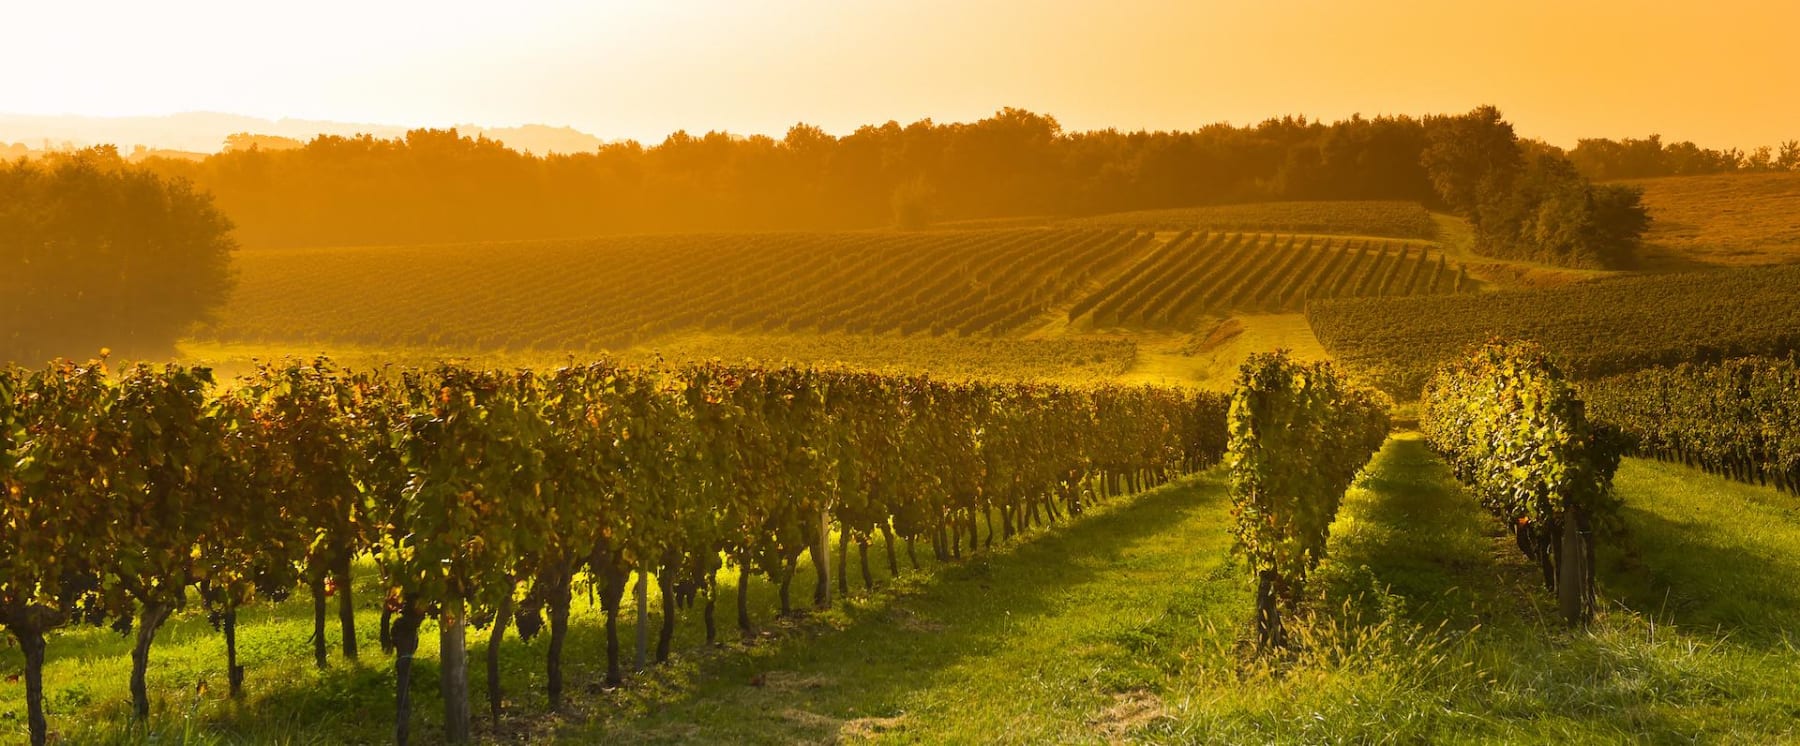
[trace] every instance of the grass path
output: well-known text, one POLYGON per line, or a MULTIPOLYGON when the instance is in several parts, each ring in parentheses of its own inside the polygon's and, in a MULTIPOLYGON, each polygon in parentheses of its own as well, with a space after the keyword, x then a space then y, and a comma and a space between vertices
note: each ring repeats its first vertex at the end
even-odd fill
POLYGON ((1161 489, 1016 546, 945 570, 892 596, 854 607, 839 628, 798 635, 764 646, 731 649, 674 676, 680 686, 632 692, 597 722, 571 731, 572 740, 764 743, 820 742, 868 736, 939 743, 1030 743, 1091 741, 1124 734, 1159 713, 1155 691, 1181 666, 1187 649, 1235 637, 1233 626, 1205 627, 1198 620, 1247 618, 1249 590, 1229 561, 1229 506, 1221 480, 1213 475, 1161 489))
POLYGON ((1301 623, 1306 649, 1277 664, 1248 664, 1224 650, 1202 658, 1172 689, 1182 703, 1155 732, 1167 741, 1402 743, 1778 743, 1795 739, 1800 690, 1791 673, 1800 663, 1794 648, 1769 639, 1800 607, 1800 562, 1742 564, 1737 557, 1695 562, 1693 535, 1653 531, 1678 514, 1719 528, 1698 532, 1755 555, 1800 538, 1791 500, 1675 467, 1630 460, 1619 474, 1626 532, 1602 547, 1601 590, 1608 608, 1588 632, 1570 633, 1557 624, 1552 598, 1495 522, 1471 501, 1414 433, 1392 438, 1347 498, 1332 536, 1330 556, 1313 578, 1314 615, 1301 623), (1670 582, 1689 589, 1681 613, 1672 617, 1642 604, 1646 595, 1672 593, 1670 582), (1733 606, 1731 589, 1749 586, 1759 605, 1733 606), (1741 608, 1730 626, 1697 627, 1693 620, 1721 618, 1741 608), (1742 542, 1725 538, 1752 524, 1763 527, 1742 542), (1665 569, 1645 583, 1642 569, 1681 566, 1686 574, 1665 569), (1768 503, 1786 501, 1786 515, 1768 503))

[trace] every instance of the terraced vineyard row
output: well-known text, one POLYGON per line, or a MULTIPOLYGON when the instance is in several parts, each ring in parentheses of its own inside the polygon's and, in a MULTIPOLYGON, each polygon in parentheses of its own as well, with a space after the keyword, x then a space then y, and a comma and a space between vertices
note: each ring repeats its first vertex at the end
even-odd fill
POLYGON ((374 346, 450 346, 481 349, 593 349, 623 347, 686 329, 744 332, 884 332, 972 335, 1000 334, 1018 328, 1091 283, 1095 275, 1126 264, 1153 243, 1151 233, 1090 229, 1029 229, 908 233, 763 233, 636 236, 570 241, 243 252, 236 259, 240 284, 230 304, 201 336, 227 342, 326 342, 374 346))
POLYGON ((1633 277, 1581 283, 1555 288, 1446 297, 1384 300, 1338 300, 1308 305, 1307 318, 1321 344, 1335 357, 1401 398, 1416 395, 1432 371, 1476 345, 1496 337, 1540 342, 1576 378, 1594 378, 1653 366, 1757 355, 1783 356, 1800 349, 1800 303, 1795 302, 1795 290, 1800 287, 1800 265, 1633 277))
POLYGON ((1067 314, 1070 322, 1085 321, 1095 327, 1130 326, 1189 328, 1203 315, 1234 311, 1296 312, 1310 299, 1449 294, 1471 289, 1464 270, 1424 244, 1370 239, 1182 231, 1102 287, 1074 304, 1067 314))

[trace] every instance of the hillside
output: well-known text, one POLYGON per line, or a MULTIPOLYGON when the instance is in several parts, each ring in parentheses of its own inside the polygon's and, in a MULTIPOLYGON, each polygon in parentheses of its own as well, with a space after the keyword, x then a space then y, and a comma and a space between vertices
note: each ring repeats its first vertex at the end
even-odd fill
POLYGON ((1645 267, 1652 270, 1696 265, 1749 265, 1800 262, 1800 173, 1746 173, 1645 179, 1622 182, 1642 187, 1653 222, 1645 237, 1645 267))
POLYGON ((498 351, 591 351, 659 345, 683 334, 808 336, 839 334, 934 337, 1008 337, 1047 327, 1202 332, 1230 313, 1296 313, 1308 298, 1449 293, 1465 289, 1460 268, 1426 244, 1372 239, 1206 233, 1154 234, 1123 230, 1055 228, 976 231, 690 234, 561 241, 239 252, 235 261, 239 284, 225 309, 196 338, 210 345, 313 345, 333 349, 443 349, 466 355, 498 351))
POLYGON ((1069 309, 1068 318, 1094 327, 1124 326, 1190 329, 1206 314, 1235 311, 1299 312, 1309 300, 1336 297, 1375 297, 1452 294, 1474 289, 1459 265, 1449 264, 1443 253, 1424 243, 1291 235, 1283 236, 1182 232, 1069 309))
POLYGON ((1320 341, 1334 357, 1371 376, 1396 395, 1415 396, 1430 372, 1471 346, 1495 338, 1527 338, 1543 343, 1576 376, 1598 376, 1651 365, 1752 354, 1783 354, 1800 348, 1800 305, 1793 302, 1795 288, 1800 288, 1800 266, 1739 268, 1709 272, 1623 277, 1543 289, 1429 298, 1359 299, 1325 301, 1308 306, 1308 318, 1320 341))

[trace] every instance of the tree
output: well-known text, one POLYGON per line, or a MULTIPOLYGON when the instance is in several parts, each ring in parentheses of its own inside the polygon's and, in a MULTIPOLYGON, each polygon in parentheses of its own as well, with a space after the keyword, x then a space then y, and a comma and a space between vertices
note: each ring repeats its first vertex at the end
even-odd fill
POLYGON ((231 286, 229 255, 236 245, 228 235, 232 225, 214 206, 212 198, 181 178, 166 178, 127 165, 110 145, 46 159, 41 164, 22 160, 0 167, 0 316, 8 321, 0 333, 0 359, 36 365, 58 354, 89 356, 105 346, 134 356, 165 352, 186 329, 221 304, 231 286))
POLYGON ((1468 114, 1431 121, 1427 128, 1427 143, 1421 155, 1421 160, 1438 195, 1451 209, 1473 216, 1487 194, 1506 192, 1522 165, 1518 141, 1511 124, 1505 121, 1498 109, 1492 106, 1481 106, 1468 114))
POLYGON ((1781 143, 1779 147, 1779 152, 1775 161, 1775 167, 1780 170, 1791 171, 1800 170, 1800 140, 1789 140, 1781 143))

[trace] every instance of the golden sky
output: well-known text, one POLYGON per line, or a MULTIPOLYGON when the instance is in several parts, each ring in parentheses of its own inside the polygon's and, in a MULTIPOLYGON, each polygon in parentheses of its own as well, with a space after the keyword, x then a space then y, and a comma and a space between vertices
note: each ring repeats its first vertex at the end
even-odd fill
POLYGON ((1386 113, 1456 112, 1495 103, 1528 135, 1567 145, 1582 136, 1664 135, 1712 146, 1750 146, 1800 138, 1800 0, 1716 0, 1678 3, 1653 0, 1202 0, 1198 2, 909 0, 903 2, 752 0, 393 2, 387 0, 90 2, 80 0, 23 0, 0 7, 0 113, 135 115, 197 110, 391 124, 566 124, 604 137, 655 140, 675 129, 778 133, 800 120, 837 132, 890 119, 970 120, 1009 104, 1057 116, 1068 128, 1191 128, 1214 121, 1244 123, 1290 112, 1325 118, 1386 113))

